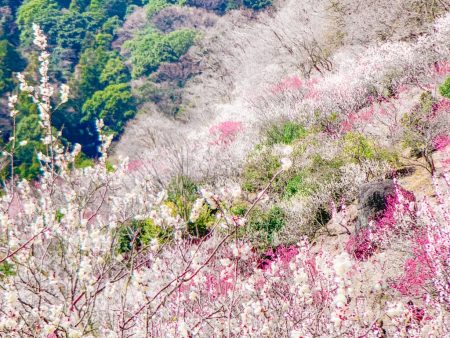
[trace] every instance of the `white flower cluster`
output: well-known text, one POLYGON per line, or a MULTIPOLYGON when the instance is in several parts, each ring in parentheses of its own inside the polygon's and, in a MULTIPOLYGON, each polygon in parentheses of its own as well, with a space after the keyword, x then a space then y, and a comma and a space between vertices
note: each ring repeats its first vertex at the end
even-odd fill
POLYGON ((33 27, 34 34, 34 38, 33 42, 37 47, 43 51, 45 51, 47 47, 47 39, 40 27, 39 25, 35 24, 33 24, 32 29, 33 27))
POLYGON ((348 300, 347 298, 352 291, 350 287, 351 281, 348 275, 351 269, 353 264, 352 264, 350 256, 346 251, 336 256, 333 262, 333 268, 335 272, 336 276, 337 289, 333 301, 333 303, 336 309, 331 316, 331 320, 337 328, 343 323, 347 325, 351 325, 349 321, 343 322, 343 319, 348 308, 348 300))
POLYGON ((193 222, 197 221, 203 208, 204 204, 204 198, 200 198, 195 201, 191 211, 190 217, 190 221, 193 222))
POLYGON ((8 97, 8 106, 10 111, 10 115, 13 119, 18 113, 18 112, 15 108, 18 99, 17 95, 12 95, 8 97))
POLYGON ((214 210, 219 208, 218 200, 218 196, 205 189, 201 189, 200 192, 203 197, 210 207, 214 210))

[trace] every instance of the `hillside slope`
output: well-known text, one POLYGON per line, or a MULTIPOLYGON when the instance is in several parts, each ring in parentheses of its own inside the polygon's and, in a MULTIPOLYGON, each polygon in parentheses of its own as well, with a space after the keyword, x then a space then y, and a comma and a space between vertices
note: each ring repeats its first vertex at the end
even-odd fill
MULTIPOLYGON (((202 177, 228 174, 241 166, 249 151, 261 137, 261 131, 274 122, 289 118, 310 124, 314 122, 310 111, 320 109, 322 114, 329 114, 332 109, 344 113, 342 119, 352 111, 364 107, 373 87, 381 96, 390 82, 396 86, 413 81, 412 76, 421 72, 436 60, 448 57, 427 51, 426 38, 417 39, 431 29, 433 22, 415 19, 407 2, 397 1, 393 6, 387 1, 365 3, 366 10, 359 1, 335 2, 341 5, 332 6, 329 1, 281 1, 276 4, 275 9, 255 15, 248 12, 234 11, 218 19, 213 29, 208 30, 198 44, 189 51, 189 56, 200 63, 201 73, 188 81, 184 89, 181 118, 174 120, 161 115, 153 105, 146 104, 135 121, 131 122, 114 151, 116 157, 128 156, 142 168, 151 166, 164 181, 175 174, 182 173, 202 177), (231 142, 218 147, 211 129, 227 122, 243 124, 231 142), (317 101, 300 92, 305 89, 321 94, 317 101), (168 156, 170 163, 161 163, 161 152, 168 156), (226 170, 220 167, 225 160, 229 165, 226 170)), ((427 83, 428 75, 424 74, 419 80, 427 83)))

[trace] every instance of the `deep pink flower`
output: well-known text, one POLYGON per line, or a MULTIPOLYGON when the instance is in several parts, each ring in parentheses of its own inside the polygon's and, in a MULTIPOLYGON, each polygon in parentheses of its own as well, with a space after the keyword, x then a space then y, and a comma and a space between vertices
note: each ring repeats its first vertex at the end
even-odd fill
POLYGON ((448 135, 440 135, 434 139, 433 142, 434 148, 437 150, 441 150, 449 146, 450 144, 450 136, 448 135))
POLYGON ((353 256, 356 260, 361 261, 365 261, 374 254, 377 248, 377 244, 372 240, 371 235, 371 230, 365 229, 355 234, 350 236, 345 248, 348 253, 353 256))
MULTIPOLYGON (((385 209, 381 215, 374 220, 374 229, 365 229, 351 236, 346 244, 346 251, 356 259, 360 261, 365 261, 374 254, 377 249, 386 236, 390 236, 394 235, 398 232, 396 215, 399 208, 402 208, 403 215, 407 215, 413 222, 416 215, 415 209, 411 209, 411 203, 416 201, 414 194, 398 186, 397 185, 395 194, 387 196, 385 201, 386 205, 385 209)), ((408 225, 414 230, 414 222, 408 225)))

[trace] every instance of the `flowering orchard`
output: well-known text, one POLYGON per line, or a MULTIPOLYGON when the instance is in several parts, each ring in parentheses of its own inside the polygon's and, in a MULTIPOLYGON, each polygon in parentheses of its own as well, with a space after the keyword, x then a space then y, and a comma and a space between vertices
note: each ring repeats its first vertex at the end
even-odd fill
MULTIPOLYGON (((449 254, 450 246, 450 216, 448 209, 450 178, 447 171, 434 178, 436 198, 416 200, 413 195, 396 185, 395 193, 388 198, 385 213, 372 221, 367 231, 349 235, 347 246, 320 247, 308 238, 298 238, 296 245, 274 248, 266 253, 258 252, 244 234, 249 216, 266 195, 278 176, 292 168, 290 157, 283 158, 279 169, 268 184, 255 194, 249 207, 239 217, 230 211, 243 192, 237 187, 227 187, 217 192, 206 189, 198 191, 188 219, 174 213, 173 203, 165 192, 156 193, 150 180, 135 178, 137 184, 129 185, 129 163, 123 161, 111 169, 106 162, 111 137, 102 132, 102 120, 97 123, 102 156, 93 167, 78 169, 73 164, 80 148, 64 149, 51 127, 53 87, 48 80, 48 56, 45 37, 35 25, 35 43, 40 50, 41 83, 35 88, 19 75, 21 91, 30 95, 38 106, 45 137, 46 153, 39 154, 42 174, 37 182, 15 181, 13 172, 0 200, 0 335, 7 337, 224 337, 445 337, 450 326, 449 254), (207 234, 199 237, 189 231, 189 224, 206 218, 208 222, 207 234)), ((220 137, 231 137, 242 128, 238 122, 230 122, 211 131, 220 137)), ((11 116, 15 118, 17 97, 10 98, 11 116)), ((62 85, 60 103, 68 99, 68 87, 62 85)), ((14 169, 14 145, 8 155, 14 169)))

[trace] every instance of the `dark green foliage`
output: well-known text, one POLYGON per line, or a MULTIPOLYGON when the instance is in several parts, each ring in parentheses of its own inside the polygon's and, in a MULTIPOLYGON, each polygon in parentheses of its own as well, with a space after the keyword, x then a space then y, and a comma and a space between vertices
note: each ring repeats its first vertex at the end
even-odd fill
POLYGON ((121 133, 125 124, 136 112, 136 102, 131 94, 131 90, 127 83, 130 78, 129 72, 118 54, 107 49, 112 38, 111 34, 101 34, 97 35, 92 47, 87 48, 81 55, 78 67, 78 77, 72 83, 70 87, 74 88, 72 105, 74 109, 67 114, 66 110, 55 111, 54 122, 58 129, 63 127, 63 135, 71 142, 81 143, 85 152, 91 155, 96 155, 98 138, 95 128, 95 119, 104 117, 106 127, 116 134, 121 133))
POLYGON ((11 78, 13 72, 17 72, 22 70, 25 66, 24 61, 11 44, 6 40, 0 40, 0 93, 11 90, 13 82, 11 78))
POLYGON ((112 84, 116 84, 128 82, 130 80, 130 76, 129 72, 127 68, 119 56, 113 56, 109 58, 101 72, 99 78, 101 84, 103 85, 112 84))
POLYGON ((154 238, 161 244, 167 242, 172 236, 172 229, 164 229, 154 224, 153 220, 149 219, 143 220, 133 220, 130 225, 124 226, 120 229, 118 237, 119 245, 118 249, 119 253, 125 253, 131 251, 132 249, 137 250, 142 248, 142 246, 148 246, 154 238))
POLYGON ((15 160, 16 172, 21 178, 32 179, 39 175, 40 171, 40 164, 37 158, 37 152, 45 152, 45 147, 41 142, 41 140, 44 136, 42 129, 39 124, 39 116, 36 114, 31 114, 22 118, 21 118, 17 124, 17 132, 16 137, 17 139, 15 155, 15 160), (27 145, 20 145, 20 141, 26 141, 27 145))
POLYGON ((450 77, 448 77, 443 84, 439 87, 439 91, 441 95, 445 97, 450 99, 450 77))
POLYGON ((74 95, 79 104, 89 98, 96 91, 102 89, 109 84, 117 84, 130 77, 126 68, 116 52, 112 52, 107 49, 113 37, 108 34, 98 34, 95 39, 94 46, 85 49, 81 55, 78 66, 79 72, 77 79, 73 82, 72 86, 75 90, 74 95))
POLYGON ((20 30, 20 36, 23 46, 29 47, 32 43, 34 35, 33 36, 32 24, 35 23, 39 25, 44 32, 48 35, 50 43, 54 43, 58 34, 58 23, 62 14, 57 3, 51 0, 27 0, 22 4, 18 10, 16 21, 20 30))
POLYGON ((125 16, 126 11, 127 7, 127 0, 102 0, 101 2, 101 6, 103 7, 105 15, 105 19, 107 19, 116 16, 121 19, 125 16))
POLYGON ((243 0, 243 2, 244 6, 254 10, 259 10, 267 7, 272 5, 272 0, 243 0))
POLYGON ((186 4, 190 6, 204 8, 204 9, 214 11, 223 14, 227 8, 227 3, 228 5, 229 0, 186 0, 186 4))
POLYGON ((270 245, 273 240, 273 235, 282 228, 285 224, 285 213, 279 206, 274 206, 267 211, 263 211, 260 209, 256 209, 251 213, 248 225, 250 231, 256 233, 262 245, 270 245))
POLYGON ((71 0, 70 5, 70 10, 72 11, 83 12, 89 6, 90 0, 71 0))
POLYGON ((112 38, 110 34, 101 33, 96 35, 91 47, 85 49, 81 55, 78 67, 78 77, 71 84, 73 100, 65 108, 55 112, 53 118, 53 122, 58 129, 63 128, 63 135, 68 141, 80 143, 87 154, 94 157, 97 153, 98 138, 95 126, 95 119, 104 117, 106 127, 116 134, 121 133, 127 120, 134 116, 136 109, 136 103, 127 84, 130 78, 129 72, 117 52, 108 51, 112 38))
POLYGON ((12 9, 13 11, 17 9, 22 3, 24 1, 20 0, 0 0, 0 7, 8 7, 12 9))
MULTIPOLYGON (((29 64, 25 71, 32 83, 38 81, 37 49, 32 45, 33 37, 32 23, 38 24, 47 36, 49 44, 48 49, 51 53, 50 64, 50 75, 58 82, 70 82, 71 92, 71 100, 52 114, 52 123, 58 130, 62 130, 66 146, 76 142, 81 144, 84 152, 92 156, 97 156, 98 137, 95 127, 95 118, 104 117, 106 126, 116 135, 121 132, 127 120, 135 114, 136 104, 131 94, 130 88, 127 84, 131 77, 129 71, 116 51, 112 51, 111 44, 126 12, 128 4, 135 3, 141 4, 140 1, 120 0, 27 0, 18 2, 3 0, 4 5, 9 7, 7 13, 0 20, 2 38, 15 39, 13 43, 20 43, 29 64), (20 42, 14 25, 15 20, 20 34, 20 42)), ((15 50, 12 44, 6 40, 0 40, 0 93, 13 89, 12 72, 23 71, 25 64, 15 50)), ((18 173, 23 177, 35 177, 39 172, 39 163, 35 157, 36 151, 41 151, 41 136, 29 138, 28 144, 17 150, 16 164, 18 173)), ((26 103, 18 117, 17 126, 24 130, 23 125, 31 126, 30 132, 34 133, 37 119, 35 107, 26 103)))
POLYGON ((132 40, 126 43, 126 47, 131 51, 131 60, 133 67, 132 73, 133 77, 138 77, 143 75, 147 75, 157 70, 160 64, 164 62, 175 62, 189 49, 194 42, 196 34, 195 31, 187 29, 179 30, 166 34, 161 34, 151 29, 146 32, 137 36, 132 40))
POLYGON ((50 72, 52 74, 59 80, 63 82, 70 78, 78 59, 78 55, 76 50, 68 48, 55 47, 51 55, 50 72))
POLYGON ((138 248, 142 245, 140 240, 141 234, 139 233, 142 229, 138 229, 134 221, 130 226, 126 226, 122 227, 119 231, 118 238, 118 253, 125 253, 130 251, 134 248, 138 248))
POLYGON ((100 76, 110 57, 110 53, 103 47, 97 48, 89 48, 84 51, 80 58, 79 66, 79 77, 74 85, 76 91, 75 96, 81 100, 88 98, 97 90, 101 88, 100 76))
POLYGON ((226 11, 234 10, 239 8, 240 4, 239 6, 239 1, 237 0, 228 0, 226 7, 226 11))
POLYGON ((84 14, 89 18, 89 23, 88 30, 92 32, 99 28, 109 19, 116 16, 121 19, 125 16, 127 5, 127 0, 91 0, 91 1, 84 14))
POLYGON ((57 26, 57 33, 56 42, 58 46, 64 48, 73 49, 76 53, 80 52, 82 43, 84 39, 86 32, 87 19, 81 14, 77 12, 73 11, 68 11, 58 17, 57 26))
POLYGON ((0 8, 2 8, 2 12, 0 16, 0 39, 8 39, 12 37, 13 34, 14 36, 15 30, 13 27, 14 17, 12 8, 4 6, 0 1, 0 8))
POLYGON ((154 103, 158 107, 160 111, 170 116, 175 117, 182 112, 182 88, 178 86, 175 87, 172 83, 166 82, 161 84, 155 83, 149 78, 143 85, 137 88, 134 92, 134 94, 137 98, 139 100, 143 102, 150 101, 154 103))
POLYGON ((122 22, 119 18, 118 16, 114 16, 109 18, 103 23, 101 30, 104 34, 108 34, 112 36, 114 36, 118 28, 121 26, 122 22))
POLYGON ((278 144, 292 144, 296 140, 306 136, 307 132, 305 128, 297 123, 292 122, 288 122, 281 125, 275 125, 270 128, 267 132, 267 140, 269 145, 278 144))
POLYGON ((96 119, 103 119, 105 124, 106 129, 116 135, 120 134, 122 132, 127 121, 135 115, 135 102, 133 97, 131 94, 129 85, 124 83, 110 85, 103 90, 95 92, 91 98, 85 102, 82 108, 83 116, 81 123, 95 120, 96 119))

